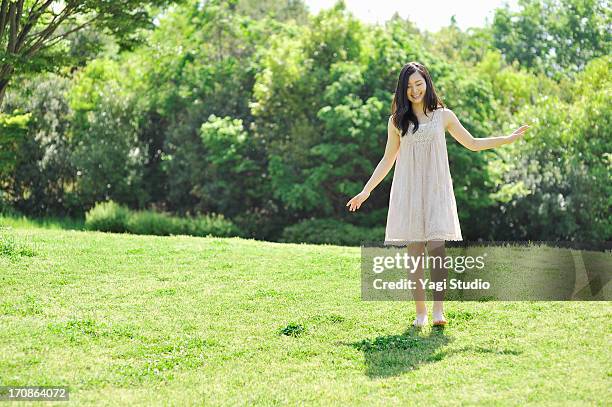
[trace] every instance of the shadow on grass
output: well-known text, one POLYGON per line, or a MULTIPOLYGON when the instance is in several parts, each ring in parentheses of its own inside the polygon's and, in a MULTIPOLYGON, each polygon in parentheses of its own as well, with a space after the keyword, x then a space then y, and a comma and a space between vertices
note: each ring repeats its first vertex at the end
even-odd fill
POLYGON ((411 327, 400 335, 380 336, 373 340, 366 339, 358 342, 350 343, 344 343, 364 352, 367 369, 366 374, 372 378, 394 376, 418 368, 421 364, 439 361, 444 356, 436 351, 451 341, 444 331, 444 327, 438 327, 432 328, 427 336, 420 335, 422 329, 411 327))
POLYGON ((466 352, 505 355, 517 355, 523 352, 507 349, 492 349, 479 346, 467 346, 457 349, 439 350, 454 340, 445 334, 444 327, 432 327, 428 335, 421 335, 421 329, 412 327, 401 335, 380 336, 373 340, 364 340, 353 343, 342 343, 360 350, 364 353, 366 367, 366 375, 371 378, 381 378, 400 375, 408 371, 418 369, 421 365, 440 361, 453 354, 466 352))

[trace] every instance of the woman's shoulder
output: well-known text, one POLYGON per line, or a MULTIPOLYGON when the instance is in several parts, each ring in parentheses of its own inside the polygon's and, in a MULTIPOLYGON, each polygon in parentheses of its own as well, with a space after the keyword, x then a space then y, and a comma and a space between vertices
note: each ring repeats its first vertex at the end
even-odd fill
POLYGON ((436 110, 440 113, 447 114, 451 112, 453 111, 449 108, 445 106, 441 106, 441 105, 436 108, 436 110))
POLYGON ((446 107, 441 106, 436 110, 439 110, 440 116, 441 117, 444 128, 446 129, 448 125, 450 117, 453 115, 453 111, 450 109, 446 107))
POLYGON ((389 115, 388 126, 392 128, 397 132, 399 132, 400 131, 396 125, 395 126, 394 118, 394 114, 389 115))

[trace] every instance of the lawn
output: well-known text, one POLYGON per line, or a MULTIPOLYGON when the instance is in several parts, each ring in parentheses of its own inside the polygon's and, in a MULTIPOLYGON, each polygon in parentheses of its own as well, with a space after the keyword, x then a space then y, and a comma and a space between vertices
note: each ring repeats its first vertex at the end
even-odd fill
POLYGON ((162 237, 63 230, 22 223, 4 232, 0 263, 0 385, 69 385, 71 404, 120 405, 419 405, 602 405, 612 398, 612 365, 610 358, 612 308, 610 302, 446 302, 446 315, 450 323, 443 329, 427 327, 419 331, 410 328, 415 306, 410 302, 361 301, 359 247, 283 244, 235 238, 162 237))

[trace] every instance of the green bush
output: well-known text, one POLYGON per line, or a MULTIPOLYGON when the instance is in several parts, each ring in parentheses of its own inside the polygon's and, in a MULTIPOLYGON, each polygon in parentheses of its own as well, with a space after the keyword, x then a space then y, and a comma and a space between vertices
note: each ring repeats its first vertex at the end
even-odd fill
POLYGON ((191 218, 187 218, 181 219, 184 223, 185 232, 183 233, 195 236, 202 236, 211 235, 221 237, 241 236, 242 234, 239 228, 231 221, 227 219, 221 214, 213 214, 203 215, 191 218))
POLYGON ((231 220, 227 219, 221 214, 209 214, 183 218, 146 210, 140 211, 132 211, 110 200, 106 202, 96 204, 86 215, 85 226, 87 230, 95 230, 109 232, 126 232, 141 235, 156 235, 163 236, 174 235, 211 236, 221 237, 242 236, 242 232, 231 220))
POLYGON ((0 191, 0 216, 12 217, 16 217, 21 215, 18 211, 13 208, 10 204, 2 200, 2 191, 0 191))
POLYGON ((94 230, 106 232, 114 232, 121 233, 126 232, 128 219, 130 214, 129 209, 110 200, 109 201, 96 203, 93 208, 86 213, 85 228, 88 230, 94 230))
POLYGON ((129 233, 167 236, 168 235, 178 235, 205 236, 210 235, 218 237, 240 236, 240 230, 229 220, 225 219, 222 215, 210 214, 193 217, 182 218, 173 216, 163 213, 158 213, 150 211, 139 211, 131 213, 127 225, 127 230, 129 233))
POLYGON ((184 234, 182 223, 179 218, 175 218, 164 213, 158 213, 150 211, 137 211, 130 214, 127 226, 127 231, 130 233, 142 235, 156 235, 165 236, 173 234, 184 234))
POLYGON ((376 227, 372 228, 360 227, 333 219, 309 219, 285 228, 282 233, 281 242, 324 244, 330 244, 352 246, 358 246, 365 242, 384 242, 385 227, 376 227))

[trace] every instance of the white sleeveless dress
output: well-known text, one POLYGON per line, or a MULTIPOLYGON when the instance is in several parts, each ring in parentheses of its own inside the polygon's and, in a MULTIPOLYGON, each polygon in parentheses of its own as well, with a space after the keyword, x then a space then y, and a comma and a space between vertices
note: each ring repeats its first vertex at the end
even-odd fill
POLYGON ((404 245, 416 241, 443 240, 463 241, 458 217, 452 181, 449 166, 442 112, 443 108, 432 111, 431 120, 419 125, 417 132, 413 134, 413 127, 411 123, 406 134, 401 138, 401 131, 394 126, 390 116, 389 121, 389 131, 395 131, 400 137, 400 147, 396 160, 391 189, 384 245, 404 245))

